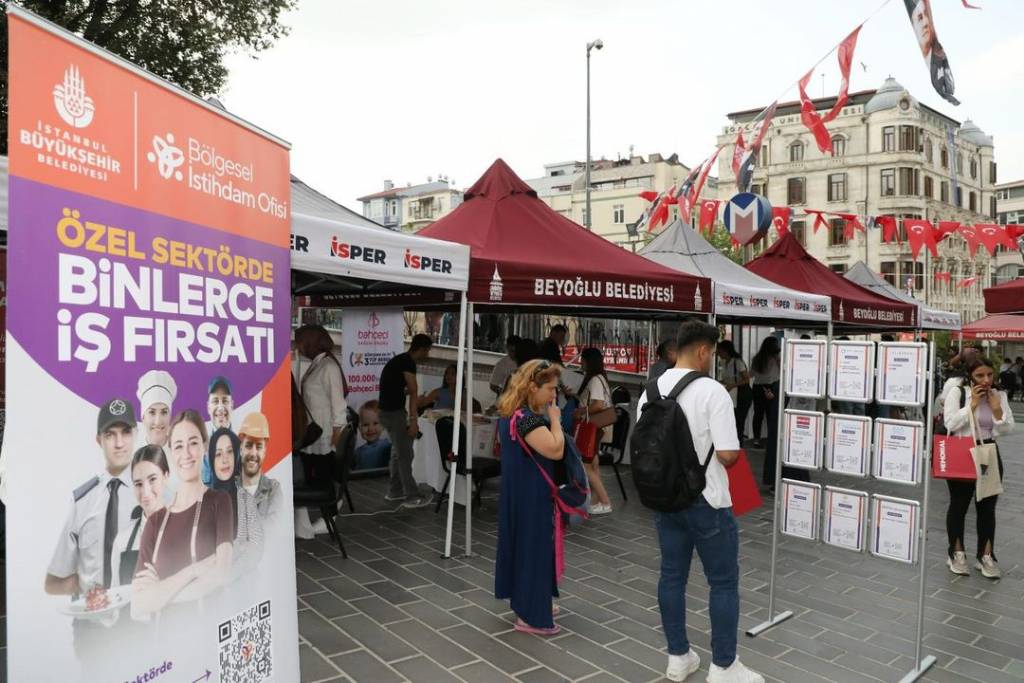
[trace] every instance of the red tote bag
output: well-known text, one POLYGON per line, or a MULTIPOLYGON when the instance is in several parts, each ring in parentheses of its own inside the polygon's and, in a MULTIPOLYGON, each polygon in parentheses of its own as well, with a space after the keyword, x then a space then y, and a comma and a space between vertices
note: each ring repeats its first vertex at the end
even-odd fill
POLYGON ((732 500, 733 514, 739 516, 762 506, 763 502, 751 467, 745 450, 741 449, 739 457, 730 467, 726 468, 729 484, 730 496, 732 500))
POLYGON ((946 436, 934 436, 932 454, 932 474, 934 478, 941 479, 968 480, 976 480, 977 474, 974 460, 970 450, 976 445, 974 437, 946 436))
POLYGON ((593 461, 597 454, 599 429, 596 424, 586 421, 580 421, 575 425, 573 437, 575 442, 584 462, 588 463, 593 461))

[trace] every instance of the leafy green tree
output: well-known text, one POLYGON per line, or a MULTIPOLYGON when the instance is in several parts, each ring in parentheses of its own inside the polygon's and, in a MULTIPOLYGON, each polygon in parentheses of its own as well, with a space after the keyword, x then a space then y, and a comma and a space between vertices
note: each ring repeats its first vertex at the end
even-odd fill
MULTIPOLYGON (((20 0, 22 6, 82 37, 200 96, 214 95, 224 87, 228 74, 223 62, 226 55, 240 50, 253 55, 267 49, 288 33, 289 28, 281 23, 282 15, 296 6, 299 0, 20 0)), ((5 12, 0 22, 0 153, 7 154, 8 100, 7 62, 8 52, 6 17, 5 12)), ((0 10, 6 12, 7 0, 0 0, 0 10)))
POLYGON ((737 263, 742 264, 742 254, 741 250, 733 248, 731 235, 722 224, 715 224, 713 232, 709 235, 705 235, 706 239, 717 249, 724 255, 737 263))

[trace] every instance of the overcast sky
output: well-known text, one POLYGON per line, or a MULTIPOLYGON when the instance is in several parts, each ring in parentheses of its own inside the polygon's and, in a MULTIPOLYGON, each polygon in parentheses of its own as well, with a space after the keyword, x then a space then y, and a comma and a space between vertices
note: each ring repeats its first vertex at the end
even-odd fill
MULTIPOLYGON (((502 157, 525 179, 543 174, 543 163, 585 158, 585 44, 601 37, 606 47, 592 56, 593 157, 627 155, 631 144, 638 154, 678 152, 685 164, 697 163, 712 151, 727 112, 767 105, 773 98, 796 99, 795 81, 830 48, 879 6, 883 0, 456 0, 441 2, 418 0, 300 0, 298 9, 286 17, 292 34, 254 60, 240 55, 229 58, 230 78, 222 99, 230 110, 292 142, 292 171, 315 188, 357 210, 356 197, 380 190, 386 178, 402 185, 445 174, 464 190, 498 157, 502 157)), ((961 121, 970 118, 994 138, 1001 182, 1024 177, 1024 3, 1019 0, 972 0, 982 11, 964 9, 960 0, 932 0, 937 34, 949 56, 961 105, 953 108, 934 93, 901 0, 891 0, 860 32, 850 90, 877 88, 891 74, 922 102, 961 121)), ((824 62, 812 81, 811 95, 827 94, 835 94, 839 79, 834 55, 824 62)))

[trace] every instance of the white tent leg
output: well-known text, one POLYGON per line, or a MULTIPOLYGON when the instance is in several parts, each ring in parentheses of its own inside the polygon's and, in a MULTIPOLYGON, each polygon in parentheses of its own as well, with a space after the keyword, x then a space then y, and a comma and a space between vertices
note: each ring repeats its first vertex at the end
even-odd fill
MULTIPOLYGON (((465 510, 466 514, 465 521, 466 525, 465 534, 465 554, 468 558, 471 554, 472 512, 472 496, 473 492, 472 481, 473 440, 473 381, 475 336, 474 321, 474 305, 471 301, 468 305, 468 314, 465 322, 468 337, 467 352, 467 365, 466 418, 466 437, 467 451, 466 455, 465 510)), ((455 415, 459 415, 457 405, 455 415)))
MULTIPOLYGON (((460 306, 457 355, 456 392, 454 399, 454 415, 458 418, 461 407, 462 393, 459 389, 462 385, 464 370, 464 353, 466 342, 466 329, 465 325, 467 304, 466 295, 463 291, 461 298, 460 306)), ((456 484, 456 475, 453 471, 449 478, 448 495, 448 506, 444 553, 443 558, 450 558, 452 541, 456 484)), ((454 419, 452 449, 457 458, 459 454, 460 433, 461 423, 460 419, 454 419)), ((439 457, 446 458, 448 454, 442 452, 439 457)), ((451 468, 455 469, 455 463, 450 463, 451 468)))

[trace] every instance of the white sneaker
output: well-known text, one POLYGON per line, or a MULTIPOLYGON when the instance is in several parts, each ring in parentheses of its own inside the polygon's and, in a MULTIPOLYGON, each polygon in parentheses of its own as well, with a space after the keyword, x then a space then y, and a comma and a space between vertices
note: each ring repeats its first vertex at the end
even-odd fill
POLYGON ((983 576, 990 579, 997 579, 1001 578, 1001 572, 994 558, 990 555, 983 555, 980 561, 976 561, 975 568, 980 570, 983 576))
POLYGON ((589 510, 589 515, 599 515, 608 514, 612 512, 612 508, 610 504, 599 504, 592 505, 589 510))
POLYGON ((955 551, 952 558, 947 558, 947 566, 952 573, 959 575, 967 576, 971 573, 966 559, 966 555, 964 551, 955 551))
POLYGON ((294 532, 296 538, 306 540, 312 540, 315 536, 309 517, 307 508, 303 507, 294 508, 294 532))
POLYGON ((707 678, 707 683, 764 683, 765 680, 763 676, 749 669, 743 665, 737 657, 730 667, 724 669, 713 664, 709 665, 709 672, 707 678))
POLYGON ((669 655, 669 661, 665 676, 669 680, 675 682, 682 682, 692 673, 698 670, 700 665, 700 659, 696 652, 691 648, 685 655, 669 655))
POLYGON ((329 533, 327 525, 325 520, 322 517, 312 524, 312 531, 314 535, 325 535, 329 533))

